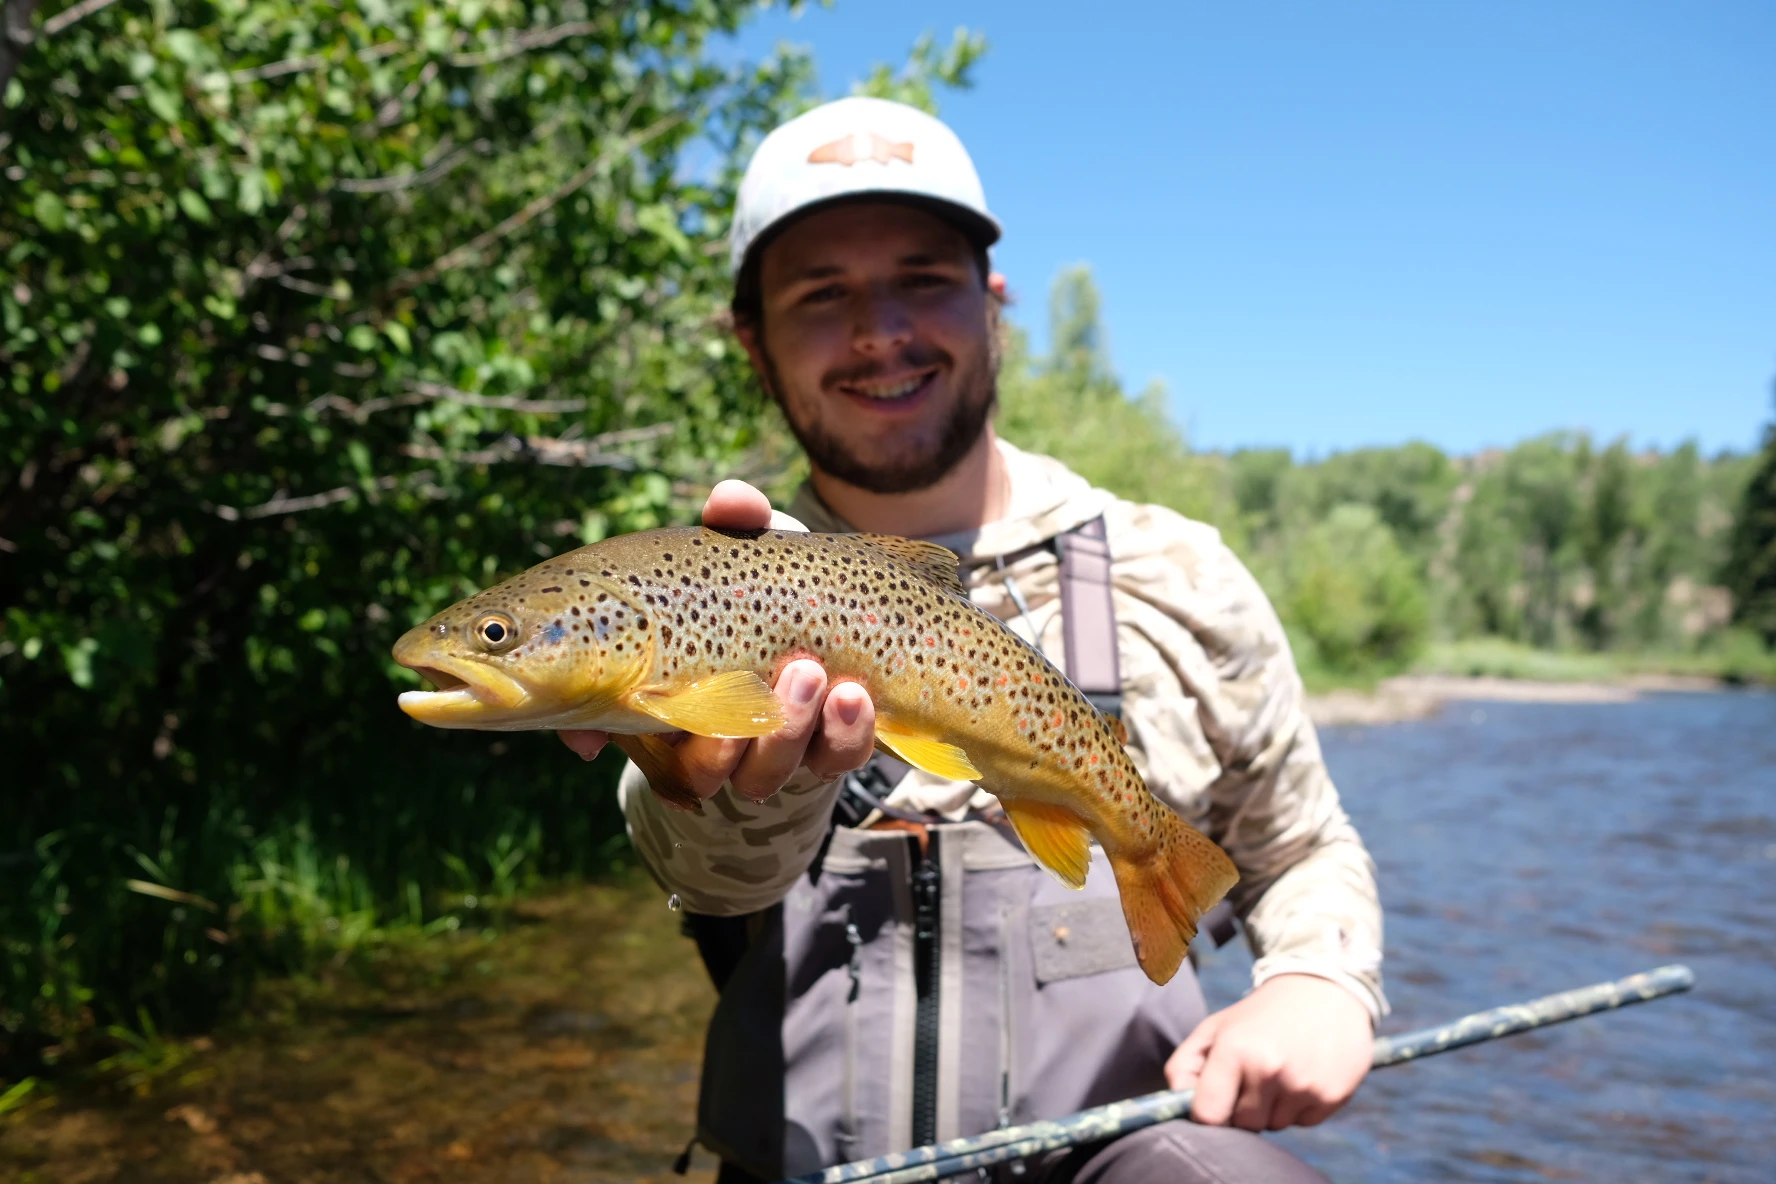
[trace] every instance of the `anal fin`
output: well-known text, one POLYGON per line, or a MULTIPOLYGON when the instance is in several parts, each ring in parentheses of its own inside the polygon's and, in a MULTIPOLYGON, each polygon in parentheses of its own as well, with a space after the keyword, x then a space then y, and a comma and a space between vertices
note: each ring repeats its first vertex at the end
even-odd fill
POLYGON ((1000 802, 1024 846, 1037 861, 1054 873, 1070 888, 1079 889, 1085 885, 1090 861, 1090 833, 1079 816, 1064 807, 1018 798, 1001 798, 1000 802))
POLYGON ((695 814, 703 813, 702 802, 693 791, 675 749, 660 735, 611 734, 610 740, 634 762, 646 778, 652 791, 664 802, 671 807, 695 814))
POLYGON ((676 729, 697 735, 721 738, 754 738, 775 732, 786 722, 780 702, 769 686, 753 671, 732 671, 704 678, 677 688, 639 688, 628 695, 629 705, 676 729))
POLYGON ((875 735, 877 742, 909 765, 940 777, 956 781, 975 781, 984 776, 961 747, 937 739, 910 731, 878 714, 875 735))

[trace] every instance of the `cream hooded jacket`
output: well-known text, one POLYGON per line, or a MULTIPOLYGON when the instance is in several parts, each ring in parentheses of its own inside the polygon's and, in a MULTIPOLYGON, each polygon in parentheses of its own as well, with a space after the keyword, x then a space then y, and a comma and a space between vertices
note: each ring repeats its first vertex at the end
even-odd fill
MULTIPOLYGON (((1102 514, 1108 529, 1129 750, 1152 792, 1225 849, 1242 875, 1230 896, 1255 954, 1254 986, 1282 973, 1306 973, 1337 982, 1355 994, 1375 1018, 1387 1010, 1381 982, 1382 918, 1371 859, 1346 814, 1326 769, 1283 629, 1261 588, 1213 528, 1158 506, 1132 504, 1090 485, 1062 464, 999 442, 1012 485, 1007 517, 971 532, 935 538, 960 556, 970 597, 1064 667, 1058 560, 1043 547, 999 568, 996 557, 1012 557, 1102 514)), ((723 787, 697 816, 664 807, 632 765, 621 779, 622 803, 633 844, 660 883, 694 912, 725 916, 752 912, 779 902, 815 859, 829 824, 838 782, 816 780, 804 770, 769 801, 753 802, 723 787)), ((914 771, 892 793, 889 804, 955 818, 992 803, 985 790, 914 771)), ((805 485, 789 511, 814 531, 850 531, 805 485)))

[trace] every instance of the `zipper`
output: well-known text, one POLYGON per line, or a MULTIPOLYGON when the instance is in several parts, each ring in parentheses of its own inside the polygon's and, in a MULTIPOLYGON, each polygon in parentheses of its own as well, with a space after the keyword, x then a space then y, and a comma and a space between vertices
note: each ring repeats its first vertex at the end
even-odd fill
POLYGON ((916 1148, 936 1142, 938 1054, 940 1022, 939 985, 941 981, 940 950, 941 873, 937 856, 938 833, 933 829, 928 832, 928 849, 921 851, 918 836, 908 836, 916 863, 911 884, 914 909, 914 962, 916 1001, 914 1039, 911 1141, 916 1148))
POLYGON ((845 1036, 843 1068, 843 1110, 836 1140, 842 1155, 848 1159, 853 1157, 858 1137, 856 1115, 856 1068, 858 1037, 858 1003, 861 983, 863 939, 853 918, 851 904, 843 905, 846 940, 851 950, 847 968, 849 983, 845 1007, 845 1036))

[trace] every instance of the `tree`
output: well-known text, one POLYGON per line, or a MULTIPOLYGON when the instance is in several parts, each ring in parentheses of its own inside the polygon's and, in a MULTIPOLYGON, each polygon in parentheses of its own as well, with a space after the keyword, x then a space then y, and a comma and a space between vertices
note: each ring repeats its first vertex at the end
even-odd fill
POLYGON ((1058 458, 1095 484, 1136 501, 1160 504, 1224 527, 1238 527, 1230 502, 1222 491, 1214 460, 1192 453, 1183 434, 1168 416, 1164 386, 1156 382, 1131 399, 1113 372, 1106 350, 1099 293, 1087 267, 1064 270, 1054 281, 1050 303, 1050 354, 1031 359, 1024 334, 1011 327, 1001 371, 998 430, 1014 444, 1058 458))
MULTIPOLYGON (((681 4, 368 4, 171 0, 108 7, 87 2, 41 19, 4 95, 0 201, 0 613, 0 740, 9 756, 7 811, 0 815, 0 1060, 148 1012, 176 1028, 208 1023, 262 967, 295 965, 312 944, 348 942, 394 915, 424 920, 532 876, 599 869, 622 843, 606 767, 590 777, 538 736, 505 741, 422 730, 397 715, 392 696, 415 680, 387 657, 396 635, 440 606, 565 547, 690 515, 708 483, 737 469, 766 432, 764 406, 722 326, 730 284, 719 247, 749 146, 808 99, 812 65, 794 51, 747 63, 704 48, 756 9, 750 0, 694 0, 681 4)), ((931 88, 917 61, 900 84, 931 88)))
POLYGON ((1776 646, 1776 421, 1766 428, 1761 452, 1744 490, 1732 535, 1724 579, 1735 597, 1734 620, 1760 634, 1766 646, 1776 646))
POLYGON ((1297 640, 1298 658, 1303 668, 1347 676, 1397 671, 1408 665, 1422 649, 1427 635, 1427 607, 1422 578, 1374 507, 1349 502, 1336 508, 1311 527, 1289 548, 1285 562, 1285 588, 1279 600, 1283 616, 1297 640))

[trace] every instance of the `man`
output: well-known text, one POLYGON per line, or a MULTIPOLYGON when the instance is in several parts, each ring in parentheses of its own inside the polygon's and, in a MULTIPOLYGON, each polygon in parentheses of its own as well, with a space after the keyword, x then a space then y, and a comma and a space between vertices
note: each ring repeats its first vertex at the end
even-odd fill
MULTIPOLYGON (((780 733, 751 742, 688 738, 677 748, 706 811, 696 816, 665 807, 631 767, 622 788, 634 845, 663 886, 682 900, 722 994, 707 1047, 698 1137, 724 1158, 724 1182, 773 1178, 1164 1088, 1196 1087, 1195 1123, 1170 1122, 1107 1145, 1026 1165, 1025 1179, 1088 1182, 1324 1179, 1253 1132, 1321 1122, 1351 1096, 1369 1066, 1373 1020, 1386 1009, 1380 986, 1381 919, 1370 861, 1326 773, 1282 630, 1260 589, 1211 527, 1098 491, 1054 461, 1015 450, 993 434, 1003 278, 989 272, 987 250, 1000 234, 965 149, 944 124, 905 106, 861 98, 827 104, 779 128, 759 148, 743 181, 732 237, 735 333, 810 459, 811 476, 784 519, 751 487, 725 481, 708 499, 704 523, 727 530, 793 525, 934 539, 958 553, 971 597, 1059 662, 1069 637, 1057 550, 1082 537, 1108 544, 1115 652, 1130 749, 1155 795, 1227 849, 1242 874, 1231 898, 1257 955, 1252 993, 1207 1018, 1189 966, 1161 989, 1135 968, 1101 852, 1083 893, 1069 895, 1024 856, 986 792, 899 766, 870 796, 850 773, 870 759, 874 716, 867 692, 805 660, 788 664, 775 685, 789 721, 780 733)), ((581 731, 562 738, 589 758, 605 738, 581 731)))

